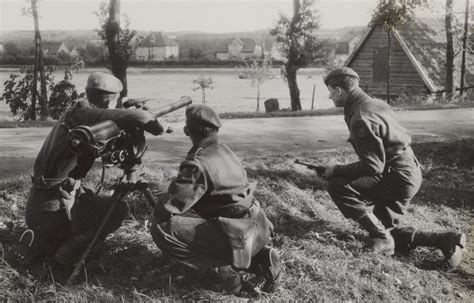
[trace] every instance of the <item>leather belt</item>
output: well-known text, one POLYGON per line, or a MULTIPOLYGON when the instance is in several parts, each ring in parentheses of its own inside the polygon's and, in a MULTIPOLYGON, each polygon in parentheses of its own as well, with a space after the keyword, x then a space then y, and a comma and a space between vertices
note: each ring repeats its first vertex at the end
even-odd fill
POLYGON ((38 176, 31 176, 31 179, 34 187, 38 189, 50 189, 59 187, 60 185, 66 178, 46 178, 42 175, 38 176))

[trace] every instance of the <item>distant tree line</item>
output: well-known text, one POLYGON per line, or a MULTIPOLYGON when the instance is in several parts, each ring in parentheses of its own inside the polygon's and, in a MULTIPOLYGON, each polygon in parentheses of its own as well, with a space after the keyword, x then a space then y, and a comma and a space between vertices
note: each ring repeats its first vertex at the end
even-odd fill
MULTIPOLYGON (((4 51, 0 56, 0 64, 7 65, 33 65, 35 60, 35 49, 34 45, 27 47, 20 47, 20 44, 12 41, 4 42, 4 51)), ((87 66, 101 66, 106 64, 107 53, 105 46, 89 43, 84 46, 76 48, 79 54, 79 56, 87 66)), ((75 58, 66 52, 61 52, 56 55, 44 55, 44 65, 60 65, 69 64, 75 61, 75 58)))

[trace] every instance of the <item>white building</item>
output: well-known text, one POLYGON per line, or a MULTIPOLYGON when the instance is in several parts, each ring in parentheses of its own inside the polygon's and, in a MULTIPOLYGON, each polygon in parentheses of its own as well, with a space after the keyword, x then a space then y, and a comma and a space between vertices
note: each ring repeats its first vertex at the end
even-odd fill
POLYGON ((179 45, 173 40, 166 36, 163 32, 159 32, 155 33, 152 32, 142 41, 136 51, 135 56, 137 60, 142 61, 163 61, 172 58, 179 58, 179 45))

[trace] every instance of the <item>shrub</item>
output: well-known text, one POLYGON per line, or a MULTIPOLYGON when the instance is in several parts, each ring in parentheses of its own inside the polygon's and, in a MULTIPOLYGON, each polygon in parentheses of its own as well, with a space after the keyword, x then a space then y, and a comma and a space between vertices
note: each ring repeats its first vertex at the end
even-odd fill
MULTIPOLYGON (((21 69, 21 74, 10 74, 10 78, 4 82, 4 91, 0 98, 0 100, 4 100, 9 106, 11 111, 14 116, 19 115, 20 119, 27 120, 31 119, 34 110, 39 116, 40 110, 39 102, 31 105, 32 95, 31 89, 34 79, 34 74, 31 68, 21 69)), ((47 87, 53 85, 53 77, 50 70, 45 74, 47 87)), ((39 89, 36 93, 36 100, 39 100, 39 89)), ((36 82, 40 82, 40 77, 38 77, 36 82)))
POLYGON ((49 101, 49 111, 52 118, 56 120, 65 112, 67 108, 71 106, 78 100, 84 96, 83 92, 79 95, 75 89, 75 85, 71 82, 72 74, 68 68, 65 72, 64 79, 57 84, 52 84, 50 88, 52 92, 49 101))

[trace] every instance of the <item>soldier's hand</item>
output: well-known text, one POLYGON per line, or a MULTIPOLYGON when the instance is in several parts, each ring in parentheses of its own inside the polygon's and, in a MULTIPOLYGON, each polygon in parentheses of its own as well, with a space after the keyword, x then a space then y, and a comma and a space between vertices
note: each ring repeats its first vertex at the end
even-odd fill
POLYGON ((60 185, 59 189, 60 195, 60 200, 63 204, 64 206, 69 220, 72 220, 71 214, 71 210, 73 206, 75 201, 75 197, 77 189, 79 188, 81 183, 80 180, 75 180, 72 178, 68 178, 60 185))

